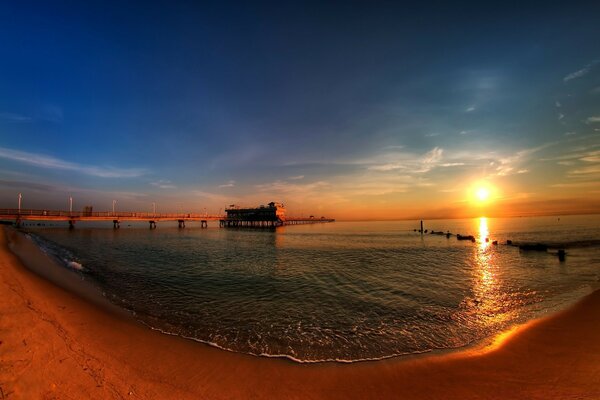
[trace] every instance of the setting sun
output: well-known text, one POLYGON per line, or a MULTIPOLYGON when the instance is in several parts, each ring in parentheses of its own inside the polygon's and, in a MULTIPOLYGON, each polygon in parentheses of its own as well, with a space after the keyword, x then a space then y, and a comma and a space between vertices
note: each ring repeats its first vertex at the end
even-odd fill
POLYGON ((490 191, 488 188, 484 187, 481 187, 477 189, 476 194, 477 199, 482 202, 488 200, 488 199, 490 195, 490 191))
POLYGON ((468 190, 468 197, 472 205, 480 207, 490 203, 495 199, 497 189, 488 182, 484 181, 477 181, 472 184, 468 190))

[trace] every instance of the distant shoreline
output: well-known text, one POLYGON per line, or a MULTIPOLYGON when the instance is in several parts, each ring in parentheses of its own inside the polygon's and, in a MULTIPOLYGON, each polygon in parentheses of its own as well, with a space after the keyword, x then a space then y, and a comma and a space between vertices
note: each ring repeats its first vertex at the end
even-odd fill
POLYGON ((298 364, 282 359, 257 357, 223 351, 202 344, 152 331, 106 307, 60 288, 26 268, 8 248, 7 237, 17 232, 0 228, 0 298, 5 299, 0 306, 0 387, 5 398, 37 398, 45 396, 110 399, 132 396, 136 398, 309 398, 482 398, 600 398, 600 343, 596 340, 600 327, 600 291, 596 291, 568 309, 550 317, 531 322, 499 336, 493 345, 420 356, 350 364, 329 363, 315 364, 298 364))

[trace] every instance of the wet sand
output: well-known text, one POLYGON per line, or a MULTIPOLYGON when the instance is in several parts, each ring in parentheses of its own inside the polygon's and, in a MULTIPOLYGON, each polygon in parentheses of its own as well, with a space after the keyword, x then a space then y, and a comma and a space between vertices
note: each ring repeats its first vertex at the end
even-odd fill
MULTIPOLYGON (((14 242, 19 240, 14 231, 0 229, 0 399, 193 399, 346 399, 350 398, 451 399, 600 399, 600 291, 596 291, 565 311, 520 327, 506 334, 493 345, 446 354, 350 364, 299 364, 286 360, 254 357, 219 350, 206 345, 152 331, 90 296, 86 288, 73 293, 50 282, 64 283, 73 290, 73 276, 42 277, 26 268, 7 246, 7 237, 14 242)), ((27 257, 42 259, 42 255, 30 250, 27 257)))

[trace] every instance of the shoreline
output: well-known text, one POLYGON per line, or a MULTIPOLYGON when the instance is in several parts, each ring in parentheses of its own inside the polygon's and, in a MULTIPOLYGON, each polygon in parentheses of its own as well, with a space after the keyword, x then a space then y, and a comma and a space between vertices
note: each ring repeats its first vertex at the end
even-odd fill
POLYGON ((317 363, 301 364, 285 359, 252 356, 218 349, 205 344, 155 331, 127 318, 55 285, 26 268, 7 247, 8 230, 0 229, 0 320, 0 398, 92 398, 103 399, 136 398, 208 398, 404 398, 600 398, 600 344, 596 338, 600 328, 600 291, 596 291, 564 311, 520 326, 500 336, 493 345, 471 348, 356 363, 317 363))

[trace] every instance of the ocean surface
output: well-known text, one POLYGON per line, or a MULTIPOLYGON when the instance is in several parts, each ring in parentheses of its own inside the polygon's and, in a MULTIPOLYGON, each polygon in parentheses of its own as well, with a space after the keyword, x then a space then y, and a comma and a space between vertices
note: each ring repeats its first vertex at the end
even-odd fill
POLYGON ((29 224, 25 226, 28 236, 65 267, 96 285, 109 300, 131 312, 136 318, 154 329, 192 339, 233 351, 271 357, 286 357, 301 362, 369 360, 462 347, 477 343, 512 326, 563 308, 600 285, 600 216, 566 216, 560 217, 498 219, 488 218, 425 221, 425 229, 475 236, 476 241, 459 241, 456 237, 414 232, 420 221, 378 222, 346 222, 284 227, 273 230, 224 229, 212 224, 207 230, 189 223, 186 229, 178 229, 175 224, 159 223, 156 230, 148 230, 146 224, 122 224, 119 230, 112 230, 112 224, 96 225, 80 223, 71 232, 63 226, 29 224), (516 243, 547 243, 552 247, 547 251, 525 251, 505 244, 508 238, 516 243), (561 262, 555 254, 559 247, 567 250, 566 260, 561 262))

